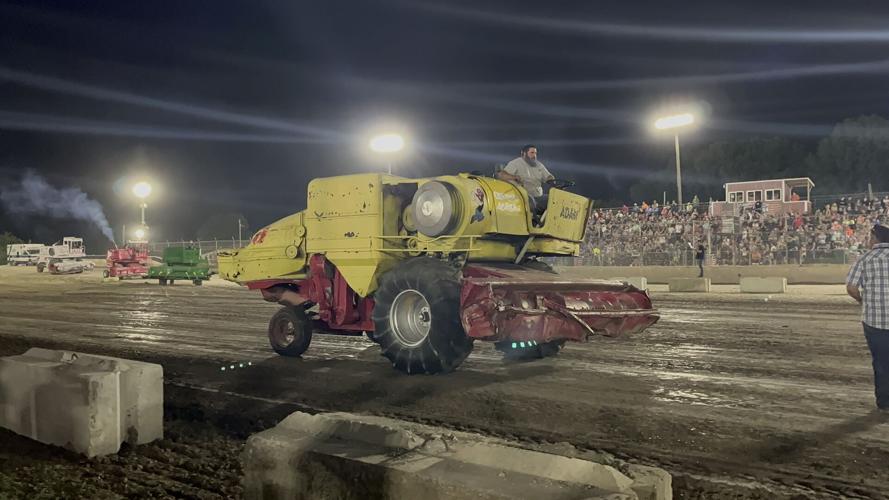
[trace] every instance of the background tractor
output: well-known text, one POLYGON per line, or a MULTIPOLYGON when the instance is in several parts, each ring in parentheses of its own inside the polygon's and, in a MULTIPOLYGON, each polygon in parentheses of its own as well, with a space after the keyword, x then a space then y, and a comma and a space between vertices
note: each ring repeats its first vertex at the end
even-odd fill
POLYGON ((545 214, 532 214, 524 188, 488 177, 464 174, 412 180, 383 174, 360 174, 312 180, 308 186, 307 209, 282 219, 258 231, 246 248, 219 252, 219 275, 260 291, 264 299, 284 305, 270 320, 268 334, 272 348, 281 355, 299 356, 308 348, 314 331, 366 335, 377 342, 394 367, 409 374, 453 371, 470 354, 474 340, 490 341, 508 356, 543 357, 556 354, 567 340, 581 341, 594 334, 616 335, 642 331, 659 319, 646 293, 624 283, 582 279, 556 274, 539 256, 578 256, 592 203, 589 199, 560 189, 551 189, 545 214))
POLYGON ((204 280, 208 280, 211 274, 208 260, 202 257, 198 248, 190 246, 179 246, 164 248, 161 265, 149 267, 148 274, 148 279, 158 279, 159 285, 173 285, 176 280, 189 280, 195 285, 200 286, 204 280))

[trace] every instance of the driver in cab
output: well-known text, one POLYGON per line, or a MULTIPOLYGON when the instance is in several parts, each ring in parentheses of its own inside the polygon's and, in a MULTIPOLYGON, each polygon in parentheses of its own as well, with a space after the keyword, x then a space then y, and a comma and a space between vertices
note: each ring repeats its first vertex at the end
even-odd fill
POLYGON ((511 182, 522 185, 528 193, 535 211, 540 212, 546 209, 548 198, 544 193, 543 184, 555 180, 554 176, 549 172, 542 162, 537 160, 537 146, 529 144, 522 147, 521 156, 512 160, 500 171, 496 173, 495 177, 500 180, 511 182))

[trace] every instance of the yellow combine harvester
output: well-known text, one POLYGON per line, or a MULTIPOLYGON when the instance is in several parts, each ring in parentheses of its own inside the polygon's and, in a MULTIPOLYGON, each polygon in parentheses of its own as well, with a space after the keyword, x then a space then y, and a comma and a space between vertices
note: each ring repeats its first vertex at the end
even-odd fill
POLYGON ((277 221, 257 232, 247 247, 219 253, 219 275, 260 291, 265 299, 285 305, 271 319, 267 333, 273 349, 281 355, 300 356, 308 347, 314 332, 369 335, 398 370, 408 373, 434 373, 454 370, 469 354, 475 339, 495 342, 496 347, 508 356, 543 357, 557 353, 566 340, 583 340, 595 333, 610 335, 639 332, 659 319, 646 293, 624 283, 579 279, 554 273, 538 256, 578 256, 592 201, 561 189, 551 188, 546 212, 538 217, 531 213, 527 192, 521 187, 488 177, 464 174, 414 180, 383 174, 360 174, 312 180, 308 187, 307 209, 277 221))

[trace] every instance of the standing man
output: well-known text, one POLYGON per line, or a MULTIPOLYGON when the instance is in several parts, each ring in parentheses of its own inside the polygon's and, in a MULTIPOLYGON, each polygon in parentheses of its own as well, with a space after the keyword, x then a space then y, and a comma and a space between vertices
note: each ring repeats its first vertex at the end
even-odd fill
POLYGON ((699 270, 699 278, 703 278, 704 274, 704 270, 703 268, 706 252, 706 250, 703 244, 699 244, 696 250, 695 257, 698 264, 699 270))
POLYGON ((689 241, 688 246, 695 251, 695 260, 699 268, 699 278, 703 278, 704 274, 703 266, 706 254, 706 250, 703 244, 699 244, 696 249, 689 241))
POLYGON ((870 242, 871 250, 861 256, 851 268, 846 281, 848 294, 862 305, 862 324, 867 343, 872 355, 876 402, 879 411, 889 413, 889 228, 878 224, 873 227, 870 234, 870 242))
POLYGON ((548 200, 544 193, 543 184, 548 181, 554 180, 554 176, 550 173, 543 163, 537 160, 537 147, 532 144, 527 144, 521 148, 521 156, 510 161, 501 171, 496 174, 497 179, 521 184, 527 191, 536 212, 543 212, 546 208, 548 200))

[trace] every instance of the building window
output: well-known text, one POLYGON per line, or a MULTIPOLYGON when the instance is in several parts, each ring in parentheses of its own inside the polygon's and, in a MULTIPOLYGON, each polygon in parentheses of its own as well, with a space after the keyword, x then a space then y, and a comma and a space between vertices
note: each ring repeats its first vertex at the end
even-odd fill
POLYGON ((781 190, 779 189, 773 189, 771 190, 766 190, 766 201, 780 201, 781 199, 781 190))
POLYGON ((747 191, 747 202, 763 201, 762 200, 762 191, 747 191))
POLYGON ((743 196, 744 192, 730 192, 728 201, 734 203, 739 203, 744 201, 743 196))

